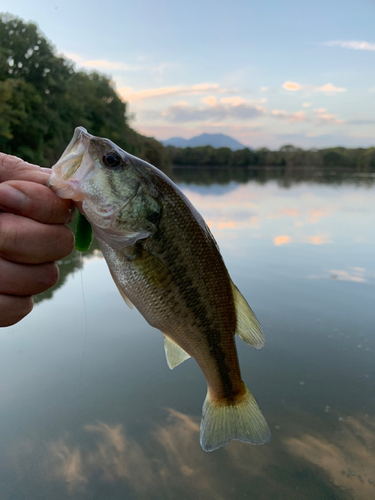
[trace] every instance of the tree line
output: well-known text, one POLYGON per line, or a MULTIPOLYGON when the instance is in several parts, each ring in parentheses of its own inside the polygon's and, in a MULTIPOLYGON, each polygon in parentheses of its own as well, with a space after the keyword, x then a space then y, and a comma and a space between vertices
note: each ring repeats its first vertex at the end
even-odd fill
POLYGON ((94 135, 108 137, 121 147, 131 153, 141 157, 159 167, 166 163, 163 145, 153 138, 142 136, 130 127, 125 103, 120 99, 109 78, 95 72, 75 71, 72 63, 63 57, 57 56, 52 46, 46 39, 34 23, 26 23, 17 17, 7 14, 0 14, 0 151, 16 155, 30 162, 45 166, 50 166, 55 163, 70 140, 76 126, 82 125, 94 135))
POLYGON ((210 146, 181 148, 170 146, 165 148, 170 161, 177 166, 190 166, 194 165, 216 167, 246 167, 273 166, 291 168, 303 167, 308 168, 343 168, 361 171, 375 171, 375 147, 350 149, 339 147, 316 150, 318 149, 304 150, 288 144, 273 152, 267 148, 252 150, 246 148, 234 151, 228 148, 220 148, 216 149, 210 146))

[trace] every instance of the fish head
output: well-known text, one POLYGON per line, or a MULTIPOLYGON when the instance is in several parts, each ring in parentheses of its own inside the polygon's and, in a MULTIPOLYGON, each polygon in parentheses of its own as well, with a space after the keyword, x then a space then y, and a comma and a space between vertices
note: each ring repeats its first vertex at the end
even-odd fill
POLYGON ((134 244, 139 239, 146 238, 155 231, 161 214, 161 206, 150 183, 137 166, 139 162, 147 164, 126 152, 109 140, 91 135, 82 127, 77 127, 74 136, 59 160, 53 167, 51 176, 48 183, 49 187, 60 197, 72 199, 90 222, 97 237, 103 239, 109 244, 118 248, 134 244))

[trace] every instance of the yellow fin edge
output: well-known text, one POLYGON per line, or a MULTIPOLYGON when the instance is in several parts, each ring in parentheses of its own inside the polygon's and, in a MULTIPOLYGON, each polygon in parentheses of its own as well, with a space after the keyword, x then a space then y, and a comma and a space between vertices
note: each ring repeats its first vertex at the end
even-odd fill
POLYGON ((259 349, 264 346, 265 340, 260 324, 254 313, 241 293, 233 282, 231 283, 233 296, 235 304, 237 319, 236 334, 253 348, 259 349))
POLYGON ((246 397, 237 405, 227 405, 223 404, 217 405, 212 404, 208 393, 204 402, 202 418, 200 429, 200 442, 203 450, 208 452, 215 450, 233 440, 238 440, 256 445, 260 445, 268 442, 272 436, 268 425, 252 393, 246 388, 246 397))

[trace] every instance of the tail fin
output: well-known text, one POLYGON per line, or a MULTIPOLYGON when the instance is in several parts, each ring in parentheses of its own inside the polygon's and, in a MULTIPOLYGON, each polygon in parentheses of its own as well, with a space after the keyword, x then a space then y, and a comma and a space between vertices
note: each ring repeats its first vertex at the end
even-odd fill
POLYGON ((200 442, 204 451, 212 451, 224 445, 233 440, 238 440, 258 445, 266 443, 270 440, 271 433, 267 423, 252 393, 246 388, 246 397, 237 404, 226 405, 224 404, 216 405, 211 403, 209 394, 208 392, 203 407, 203 412, 200 430, 200 442))

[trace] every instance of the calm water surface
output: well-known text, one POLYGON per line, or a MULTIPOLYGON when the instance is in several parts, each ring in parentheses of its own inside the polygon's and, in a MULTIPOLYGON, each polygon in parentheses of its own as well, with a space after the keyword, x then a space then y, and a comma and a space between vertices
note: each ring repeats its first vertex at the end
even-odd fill
POLYGON ((244 380, 258 400, 273 432, 271 443, 258 447, 236 442, 209 454, 202 451, 199 444, 199 423, 206 387, 203 376, 192 358, 172 371, 167 367, 161 334, 149 326, 136 310, 130 310, 121 299, 98 249, 82 257, 74 254, 61 263, 61 284, 51 293, 41 296, 32 314, 17 326, 0 330, 0 498, 5 500, 116 499, 364 499, 375 498, 375 340, 374 317, 375 267, 375 178, 364 175, 342 179, 332 174, 324 180, 252 179, 231 180, 220 175, 179 172, 177 176, 180 186, 207 221, 218 242, 232 278, 258 315, 266 336, 266 346, 258 352, 238 339, 237 343, 244 380))

